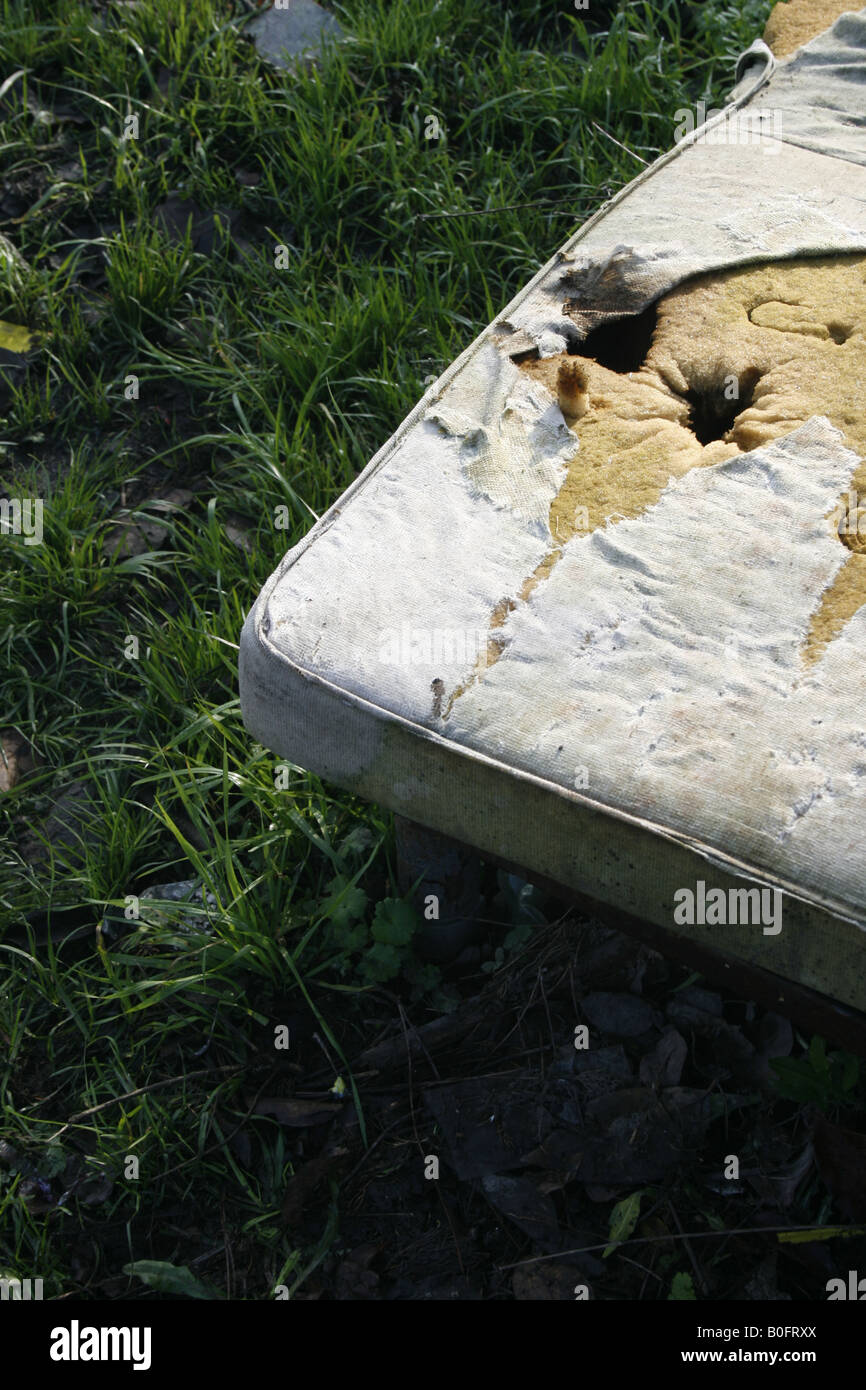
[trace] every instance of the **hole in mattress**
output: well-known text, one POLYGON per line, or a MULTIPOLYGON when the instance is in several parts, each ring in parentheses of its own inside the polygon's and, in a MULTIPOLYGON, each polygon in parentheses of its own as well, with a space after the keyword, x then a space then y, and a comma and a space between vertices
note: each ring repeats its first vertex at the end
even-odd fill
POLYGON ((702 446, 717 440, 723 440, 732 428, 737 417, 752 404, 755 390, 760 374, 753 370, 743 373, 739 380, 737 399, 726 399, 726 388, 723 381, 709 387, 693 388, 686 392, 685 398, 690 408, 690 422, 693 433, 702 446))
POLYGON ((538 347, 532 347, 509 355, 514 364, 521 367, 526 361, 540 360, 540 353, 538 347))
POLYGON ((607 320, 591 330, 584 340, 578 343, 569 343, 567 352, 592 359, 608 369, 621 374, 637 371, 643 364, 651 345, 657 321, 656 305, 653 303, 637 314, 607 320))

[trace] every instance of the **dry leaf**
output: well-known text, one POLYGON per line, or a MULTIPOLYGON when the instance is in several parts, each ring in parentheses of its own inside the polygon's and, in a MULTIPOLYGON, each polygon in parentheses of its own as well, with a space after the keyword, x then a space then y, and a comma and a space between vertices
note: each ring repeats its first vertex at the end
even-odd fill
POLYGON ((326 1123, 340 1113, 343 1107, 341 1102, 332 1102, 325 1100, 273 1097, 264 1097, 256 1103, 253 1113, 272 1117, 282 1124, 290 1127, 303 1128, 326 1123))

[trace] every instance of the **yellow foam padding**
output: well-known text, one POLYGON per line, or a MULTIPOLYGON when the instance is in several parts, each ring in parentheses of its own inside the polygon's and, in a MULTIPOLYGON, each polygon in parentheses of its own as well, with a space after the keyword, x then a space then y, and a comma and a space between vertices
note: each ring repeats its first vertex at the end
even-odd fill
POLYGON ((764 40, 778 59, 789 55, 831 26, 840 15, 858 8, 855 0, 780 0, 769 15, 764 33, 764 40))

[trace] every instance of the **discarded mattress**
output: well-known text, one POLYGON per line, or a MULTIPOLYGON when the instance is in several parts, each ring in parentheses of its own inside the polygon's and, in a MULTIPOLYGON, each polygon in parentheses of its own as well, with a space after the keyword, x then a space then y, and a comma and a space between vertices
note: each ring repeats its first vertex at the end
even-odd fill
POLYGON ((859 10, 777 63, 761 41, 741 57, 730 105, 692 130, 590 219, 428 391, 388 443, 267 582, 244 626, 240 651, 241 707, 249 731, 283 758, 493 855, 856 1007, 866 1008, 866 201, 866 10, 859 10), (759 889, 774 911, 749 917, 741 890, 759 889))

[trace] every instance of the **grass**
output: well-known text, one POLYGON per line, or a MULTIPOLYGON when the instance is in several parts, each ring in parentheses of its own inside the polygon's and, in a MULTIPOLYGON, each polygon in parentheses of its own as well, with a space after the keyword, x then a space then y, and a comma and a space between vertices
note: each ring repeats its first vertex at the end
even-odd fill
POLYGON ((282 1127, 258 1117, 252 1170, 230 1143, 263 1090, 292 1065, 274 1047, 275 1026, 319 1039, 326 1092, 364 1031, 386 985, 432 1007, 447 1007, 437 972, 376 952, 369 922, 397 914, 390 818, 253 746, 240 721, 236 677, 237 641, 245 613, 272 569, 395 429, 425 387, 599 204, 672 143, 675 110, 702 98, 719 105, 732 80, 732 58, 759 33, 771 4, 624 4, 589 30, 561 0, 492 6, 482 0, 444 0, 418 7, 360 0, 336 8, 351 38, 310 67, 286 74, 261 63, 242 29, 253 7, 227 0, 144 0, 134 5, 0 0, 0 128, 5 170, 0 230, 18 253, 0 269, 0 318, 36 335, 28 370, 0 384, 0 480, 7 496, 44 498, 44 544, 4 535, 0 547, 0 724, 32 745, 34 765, 0 800, 0 1130, 8 1161, 0 1169, 0 1272, 42 1276, 47 1296, 145 1298, 153 1283, 123 1269, 151 1259, 189 1267, 221 1296, 268 1298, 280 1282, 296 1294, 336 1239, 338 1196, 317 1233, 295 1242, 279 1223, 281 1197, 294 1161, 282 1127), (176 192, 191 206, 184 236, 169 236, 156 211, 176 192), (194 900, 155 907, 142 894, 180 880, 196 884, 194 900), (424 138, 436 116, 441 138, 424 138))

